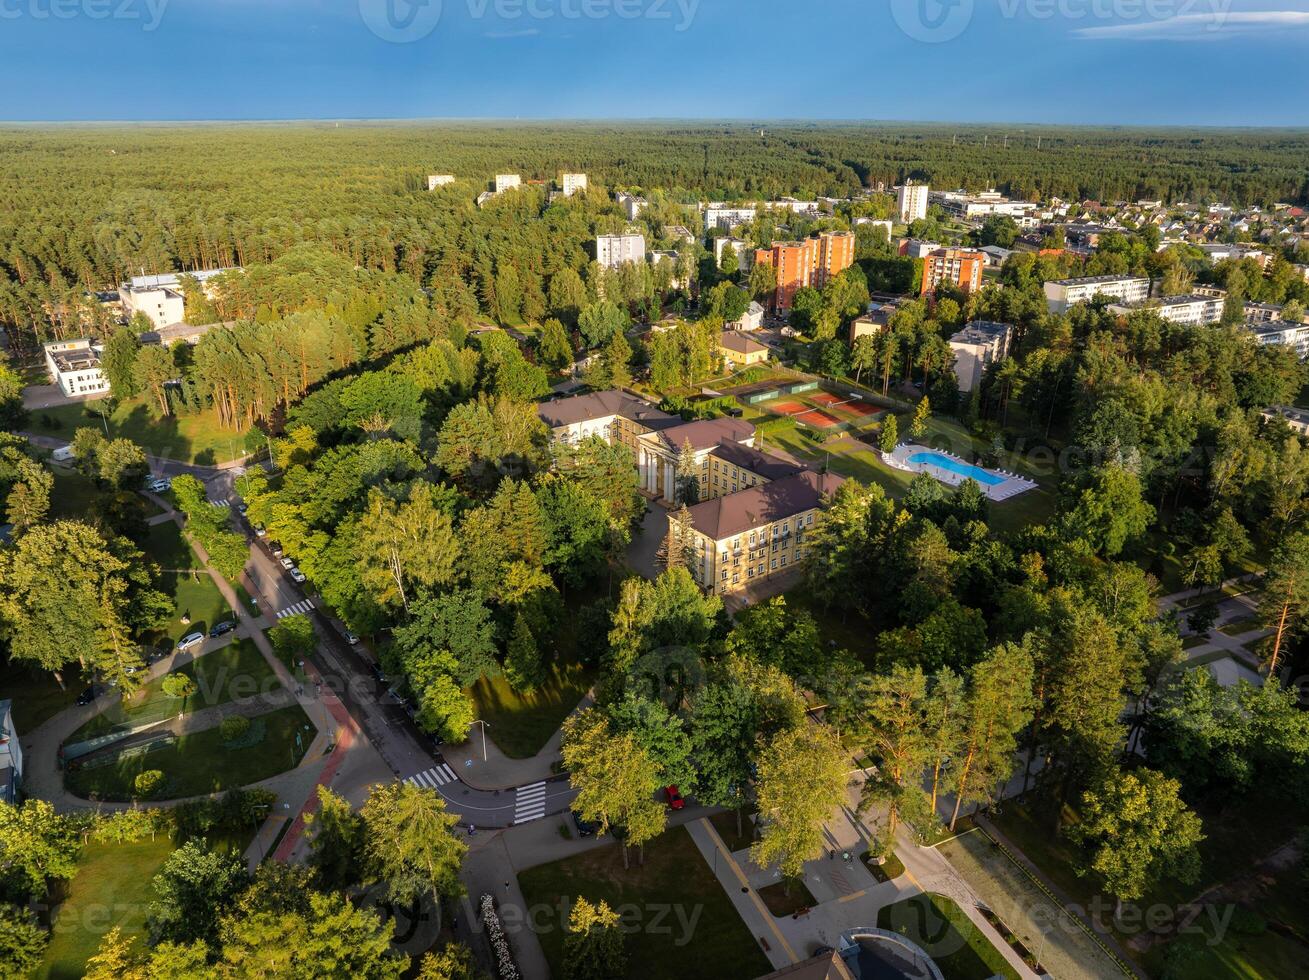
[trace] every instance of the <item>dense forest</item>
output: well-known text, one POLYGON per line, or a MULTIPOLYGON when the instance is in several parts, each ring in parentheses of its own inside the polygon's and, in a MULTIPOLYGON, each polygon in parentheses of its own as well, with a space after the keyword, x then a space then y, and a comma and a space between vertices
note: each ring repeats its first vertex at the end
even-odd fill
MULTIPOLYGON (((587 171, 597 186, 653 190, 671 204, 713 199, 844 196, 864 186, 918 177, 939 186, 996 187, 1020 198, 1218 200, 1240 204, 1309 199, 1309 136, 1288 132, 1204 132, 1067 129, 1013 130, 906 125, 755 128, 737 125, 658 126, 654 125, 322 124, 291 126, 114 126, 44 129, 12 127, 0 131, 0 314, 11 329, 54 324, 85 290, 111 288, 127 274, 272 262, 298 243, 319 242, 367 271, 401 271, 426 286, 449 251, 475 258, 497 244, 477 232, 473 198, 495 172, 521 172, 526 179, 552 180, 566 168, 587 171), (454 172, 461 182, 434 194, 424 192, 427 172, 454 172)), ((580 248, 592 229, 573 228, 577 254, 544 252, 538 264, 585 264, 580 248)))

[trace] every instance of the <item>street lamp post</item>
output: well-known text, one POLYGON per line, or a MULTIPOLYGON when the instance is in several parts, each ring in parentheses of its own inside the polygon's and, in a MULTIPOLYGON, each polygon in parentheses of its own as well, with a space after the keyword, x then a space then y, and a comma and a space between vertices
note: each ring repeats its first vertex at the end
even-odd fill
POLYGON ((483 760, 485 764, 487 760, 486 731, 490 724, 482 720, 478 719, 471 723, 473 724, 482 726, 483 760))

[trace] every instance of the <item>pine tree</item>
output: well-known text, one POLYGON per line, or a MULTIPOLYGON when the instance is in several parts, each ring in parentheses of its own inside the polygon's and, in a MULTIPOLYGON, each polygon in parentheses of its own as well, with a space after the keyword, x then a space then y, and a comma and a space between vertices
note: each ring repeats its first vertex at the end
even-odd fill
POLYGON ((675 497, 678 503, 685 505, 699 503, 700 496, 699 477, 700 467, 696 460, 695 451, 687 439, 680 450, 675 468, 676 490, 675 497))
POLYGON ((507 647, 505 663, 505 672, 511 686, 517 693, 529 693, 537 689, 543 680, 543 666, 537 642, 521 611, 515 614, 514 624, 507 647))
POLYGON ((882 424, 879 442, 879 447, 883 453, 889 454, 894 451, 899 441, 898 428, 898 421, 896 416, 888 412, 882 424))
POLYGON ((910 428, 910 433, 915 439, 922 438, 926 433, 931 417, 930 400, 925 396, 918 404, 913 417, 910 428))

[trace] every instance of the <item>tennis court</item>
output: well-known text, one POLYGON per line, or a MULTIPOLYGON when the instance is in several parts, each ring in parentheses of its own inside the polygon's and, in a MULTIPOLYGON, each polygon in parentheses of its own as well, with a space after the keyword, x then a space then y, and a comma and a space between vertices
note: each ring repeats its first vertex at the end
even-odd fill
POLYGON ((841 408, 845 411, 860 417, 865 418, 879 415, 883 413, 883 409, 859 401, 844 403, 841 408))
POLYGON ((797 421, 819 428, 831 428, 841 424, 841 420, 820 409, 812 409, 796 416, 797 421))
POLYGON ((845 400, 840 397, 830 392, 822 391, 811 396, 811 400, 819 405, 826 406, 831 406, 840 404, 845 400))
POLYGON ((791 401, 780 401, 776 402, 769 402, 766 406, 769 410, 777 414, 784 415, 797 415, 805 412, 809 410, 809 406, 799 402, 791 401))

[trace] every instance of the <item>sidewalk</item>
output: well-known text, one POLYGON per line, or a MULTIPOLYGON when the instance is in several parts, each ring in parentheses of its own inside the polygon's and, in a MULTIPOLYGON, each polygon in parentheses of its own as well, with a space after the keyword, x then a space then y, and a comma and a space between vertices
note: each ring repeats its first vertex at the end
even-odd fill
MULTIPOLYGON (((443 745, 440 751, 446 762, 455 770, 461 781, 474 789, 492 792, 512 789, 531 783, 549 779, 557 774, 553 768, 560 759, 561 728, 556 729, 552 736, 535 756, 525 759, 514 759, 505 755, 494 742, 494 729, 486 733, 485 746, 485 762, 483 758, 484 744, 480 725, 474 725, 468 740, 460 745, 443 745)), ((594 704, 593 692, 588 692, 569 716, 594 704)))

